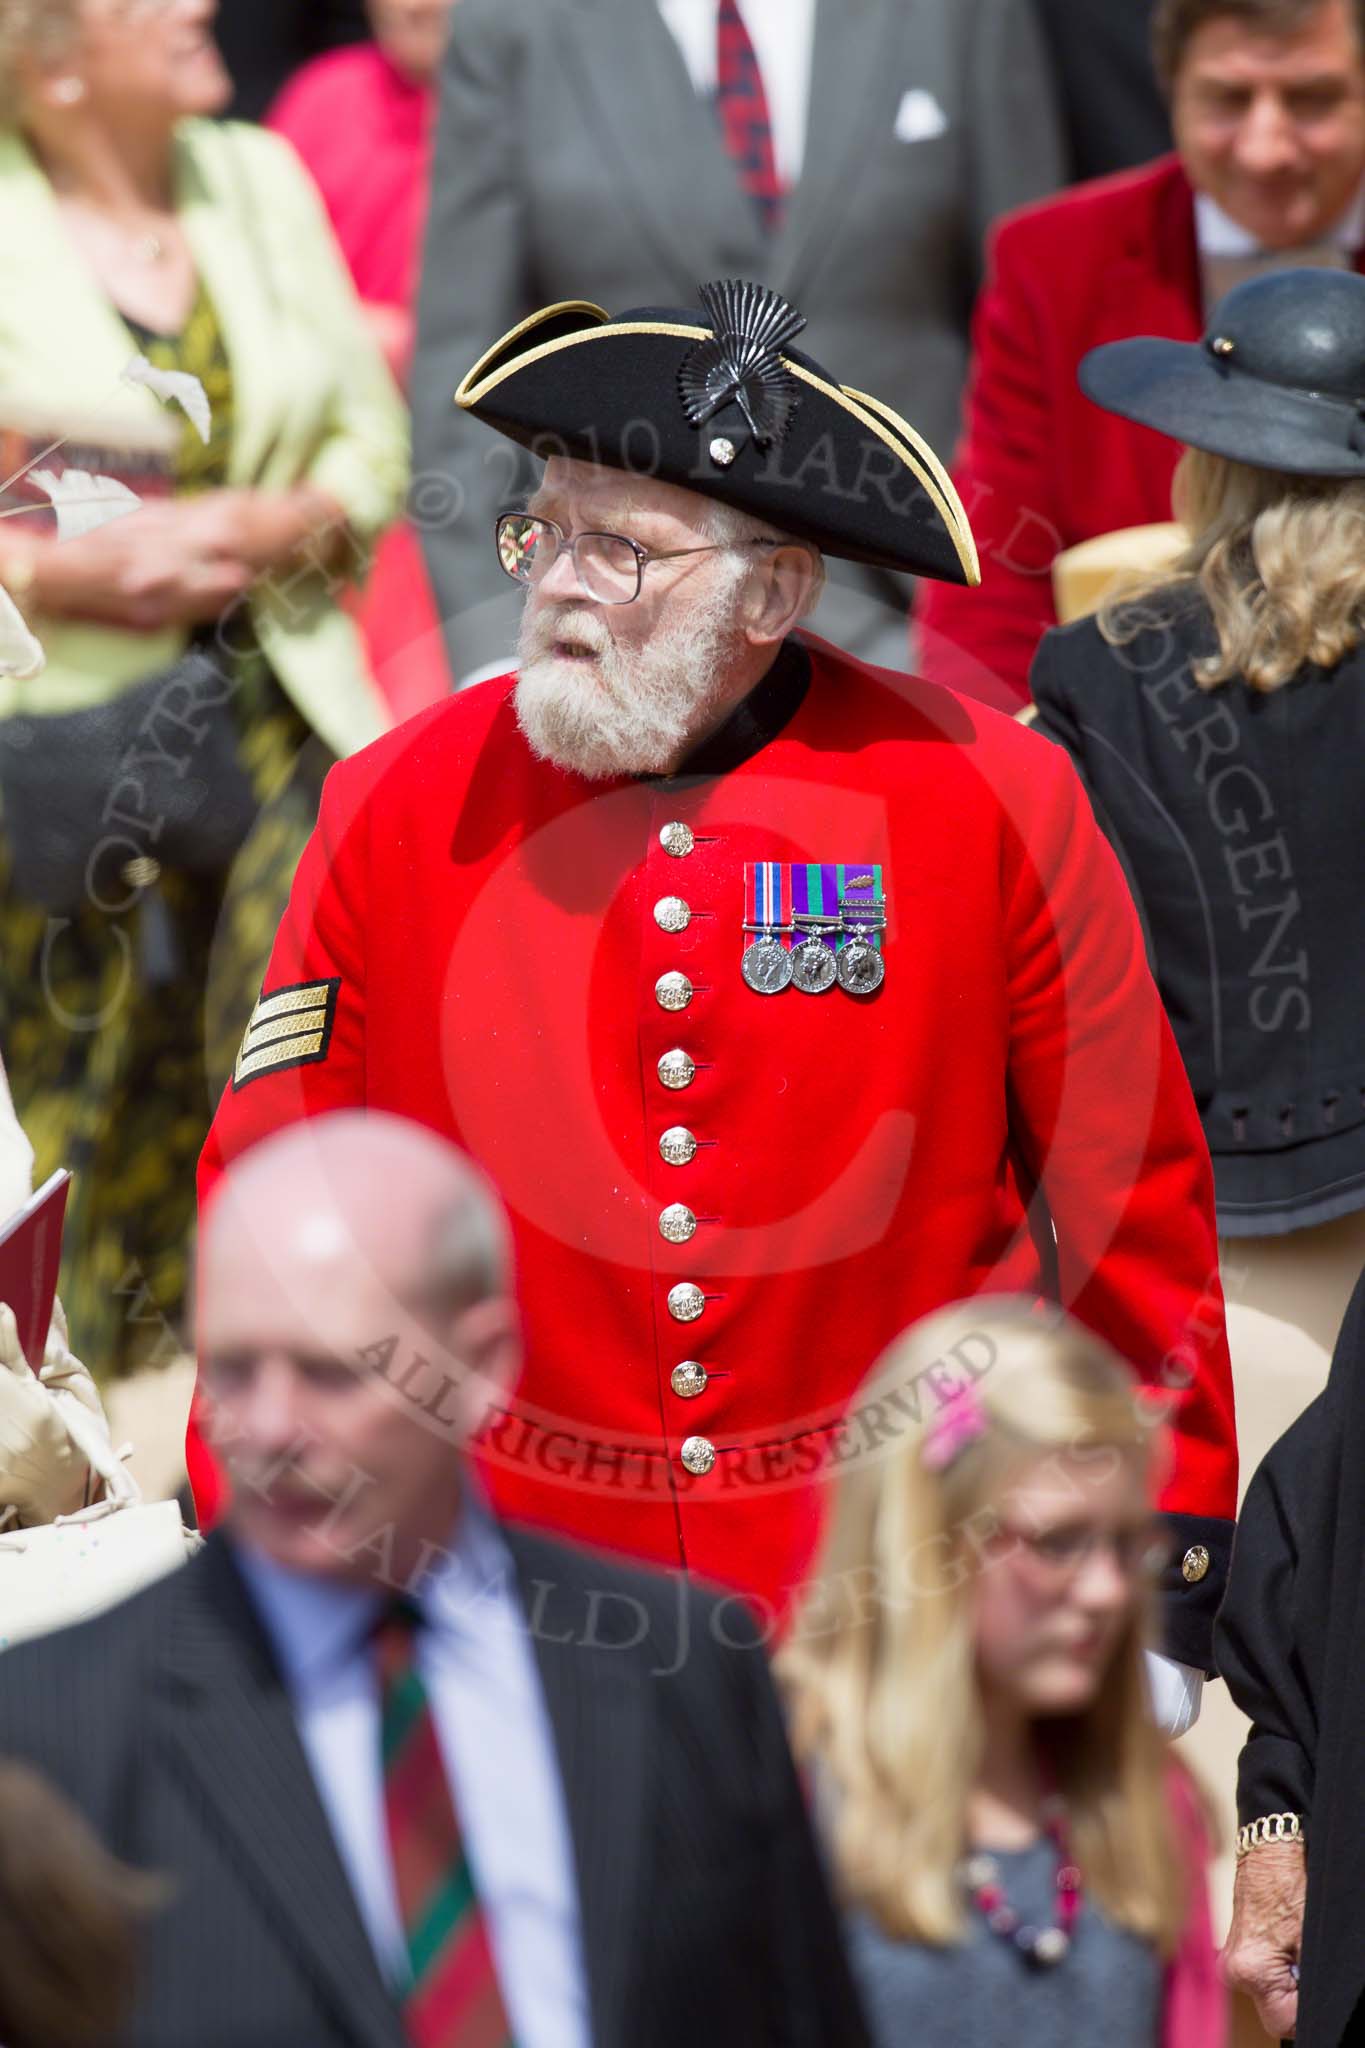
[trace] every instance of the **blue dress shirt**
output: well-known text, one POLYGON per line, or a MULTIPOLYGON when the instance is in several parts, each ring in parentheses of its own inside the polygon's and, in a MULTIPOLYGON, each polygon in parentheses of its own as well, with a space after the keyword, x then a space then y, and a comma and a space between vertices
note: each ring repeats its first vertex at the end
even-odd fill
MULTIPOLYGON (((510 1557, 488 1512, 475 1500, 467 1500, 454 1546, 422 1584, 417 1653, 517 2048, 592 2048, 588 1998, 572 1847, 552 1731, 510 1557)), ((383 1971, 398 1996, 406 1979, 406 1950, 387 1843, 380 1750, 380 1706, 370 1636, 382 1601, 365 1589, 287 1570, 240 1543, 234 1553, 279 1660, 303 1745, 348 1878, 383 1971)))

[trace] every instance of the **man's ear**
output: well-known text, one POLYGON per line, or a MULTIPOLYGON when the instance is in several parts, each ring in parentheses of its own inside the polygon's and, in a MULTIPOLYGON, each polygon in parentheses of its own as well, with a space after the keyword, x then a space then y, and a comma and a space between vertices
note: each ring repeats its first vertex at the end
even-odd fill
POLYGON ((466 1440, 478 1430, 491 1410, 504 1405, 518 1380, 523 1360, 522 1326, 515 1301, 505 1296, 491 1296, 472 1305, 453 1320, 448 1337, 448 1352, 459 1368, 461 1434, 466 1440))
POLYGON ((775 645, 787 637, 814 606, 824 581, 823 566, 816 552, 800 543, 785 543, 762 554, 751 577, 745 622, 746 637, 753 646, 775 645))

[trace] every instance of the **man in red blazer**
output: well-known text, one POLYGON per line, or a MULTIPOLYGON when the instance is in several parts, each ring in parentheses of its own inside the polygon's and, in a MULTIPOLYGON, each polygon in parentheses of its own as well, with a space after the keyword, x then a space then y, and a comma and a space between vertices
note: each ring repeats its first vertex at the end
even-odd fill
POLYGON ((1266 263, 1320 261, 1360 266, 1365 239, 1365 9, 1359 0, 1159 0, 1154 22, 1157 62, 1170 97, 1177 154, 1142 170, 1092 182, 1008 218, 997 228, 975 321, 974 356, 954 477, 981 549, 982 581, 979 591, 923 583, 916 610, 919 668, 933 679, 1011 710, 1027 701, 1029 668, 1042 632, 1055 621, 1050 567, 1057 552, 1098 534, 1171 518, 1171 482, 1179 451, 1168 439, 1105 414, 1080 393, 1076 369, 1090 348, 1138 333, 1197 341, 1209 310, 1231 286, 1266 263))
MULTIPOLYGON (((493 1176, 513 1218, 529 1358, 517 1400, 483 1442, 483 1473, 502 1512, 720 1580, 782 1612, 813 1559, 824 1470, 892 1444, 991 1358, 971 1346, 892 1402, 859 1405, 858 1384, 888 1340, 929 1309, 974 1293, 1056 1294, 1130 1359, 1173 1424, 1168 1636, 1179 1661, 1202 1668, 1231 1535, 1236 1459, 1207 1153, 1126 887, 1066 757, 1036 735, 936 688, 868 668, 795 631, 819 593, 825 548, 964 581, 976 572, 971 538, 944 471, 895 416, 790 346, 801 317, 755 286, 704 289, 705 313, 557 305, 512 332, 468 374, 458 401, 518 442, 558 445, 528 512, 499 521, 498 559, 526 591, 519 673, 463 692, 332 771, 259 1002, 204 1154, 206 1190, 229 1158, 284 1121, 369 1104, 455 1137, 493 1176)), ((373 1364, 439 1428, 449 1391, 435 1363, 397 1356, 391 1331, 375 1331, 373 1364)), ((192 1476, 211 1510, 214 1480, 197 1445, 192 1476)))

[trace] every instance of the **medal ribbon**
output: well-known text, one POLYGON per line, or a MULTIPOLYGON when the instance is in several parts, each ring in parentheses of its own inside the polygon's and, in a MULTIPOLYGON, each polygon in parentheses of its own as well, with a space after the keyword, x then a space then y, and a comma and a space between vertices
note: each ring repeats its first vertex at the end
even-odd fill
POLYGON ((880 951, 885 917, 882 867, 873 863, 861 866, 845 864, 837 869, 841 896, 846 912, 858 905, 867 905, 873 911, 863 936, 868 944, 880 951))
MULTIPOLYGON (((879 907, 884 903, 882 866, 868 863, 856 864, 811 863, 794 865, 791 871, 793 904, 796 916, 806 914, 826 918, 836 927, 841 924, 841 903, 852 905, 865 904, 879 907)), ((850 935, 840 928, 819 935, 830 950, 837 952, 850 935)), ((868 942, 880 949, 881 941, 881 908, 869 921, 868 942)))
MULTIPOLYGON (((791 920, 791 870, 782 863, 765 861, 745 863, 745 889, 746 923, 777 935, 791 920)), ((743 935, 745 947, 759 934, 747 932, 743 935)))

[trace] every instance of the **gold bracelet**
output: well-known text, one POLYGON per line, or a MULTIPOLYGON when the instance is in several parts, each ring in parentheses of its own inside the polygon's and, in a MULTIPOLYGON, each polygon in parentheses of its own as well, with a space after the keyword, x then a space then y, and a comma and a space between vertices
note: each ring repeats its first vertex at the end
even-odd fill
POLYGON ((1279 1813, 1261 1817, 1239 1828, 1236 1839, 1235 1858, 1239 1862, 1256 1847, 1283 1842, 1299 1841, 1303 1839, 1301 1817, 1295 1813, 1279 1813))

